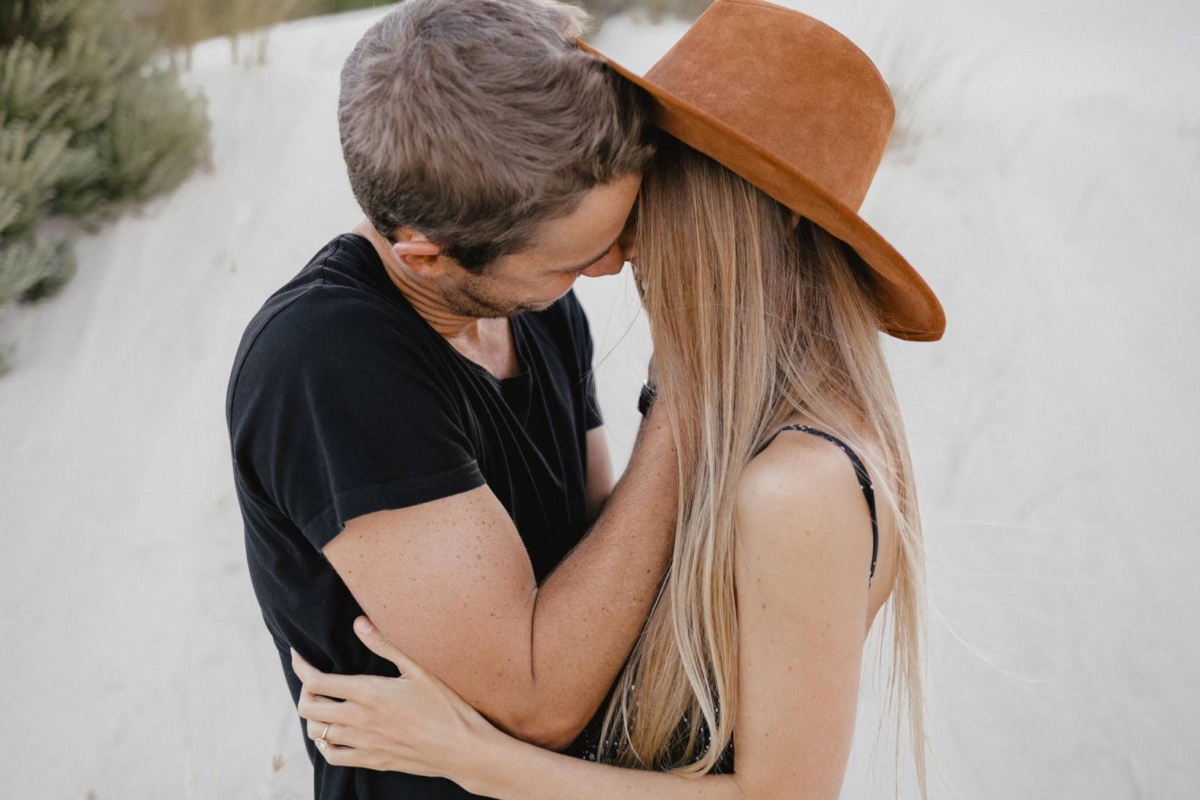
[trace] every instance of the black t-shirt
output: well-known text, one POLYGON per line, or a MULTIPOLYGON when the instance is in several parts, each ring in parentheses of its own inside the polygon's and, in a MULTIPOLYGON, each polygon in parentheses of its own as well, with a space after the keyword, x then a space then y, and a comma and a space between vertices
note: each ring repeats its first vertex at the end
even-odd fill
MULTIPOLYGON (((510 318, 520 373, 502 380, 460 354, 417 313, 388 277, 379 256, 364 237, 346 233, 324 246, 298 275, 270 297, 245 330, 230 377, 226 406, 237 494, 244 521, 245 544, 252 583, 295 701, 301 686, 290 665, 290 645, 322 671, 396 676, 396 668, 368 651, 352 632, 352 620, 363 611, 320 550, 353 518, 374 511, 411 506, 487 485, 511 515, 540 583, 586 532, 586 431, 602 424, 591 377, 592 342, 584 312, 571 291, 548 309, 510 318)), ((461 798, 472 796, 449 781, 328 765, 305 734, 304 741, 314 765, 317 800, 461 798)))

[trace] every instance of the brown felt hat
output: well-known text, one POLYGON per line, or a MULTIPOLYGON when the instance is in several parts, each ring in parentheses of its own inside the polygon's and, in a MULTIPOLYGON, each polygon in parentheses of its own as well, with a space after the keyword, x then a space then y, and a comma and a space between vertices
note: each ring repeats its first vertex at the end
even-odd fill
POLYGON ((653 124, 720 163, 793 210, 851 246, 874 272, 881 297, 881 329, 895 338, 928 342, 940 339, 945 327, 944 311, 934 293, 906 260, 857 213, 880 163, 892 129, 895 111, 888 85, 865 53, 839 32, 810 16, 759 0, 717 0, 642 78, 580 40, 579 47, 604 59, 618 73, 647 91, 654 100, 653 124))

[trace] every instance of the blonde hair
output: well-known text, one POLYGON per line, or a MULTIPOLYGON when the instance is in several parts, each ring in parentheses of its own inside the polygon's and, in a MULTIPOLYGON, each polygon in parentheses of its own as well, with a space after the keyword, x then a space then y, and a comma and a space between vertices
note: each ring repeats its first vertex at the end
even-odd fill
POLYGON ((921 528, 903 422, 881 345, 877 311, 869 274, 853 250, 804 217, 794 231, 792 212, 721 165, 672 139, 665 139, 645 176, 637 206, 638 263, 665 397, 669 397, 677 448, 680 489, 673 560, 640 639, 617 684, 602 724, 600 759, 623 766, 698 775, 711 771, 732 738, 737 702, 737 625, 734 577, 735 501, 739 477, 757 449, 783 421, 800 413, 826 431, 852 441, 858 429, 882 445, 882 464, 861 449, 880 498, 892 508, 899 536, 892 601, 893 654, 888 705, 899 687, 906 700, 920 796, 926 797, 926 724, 923 699, 922 658, 924 586, 921 528))

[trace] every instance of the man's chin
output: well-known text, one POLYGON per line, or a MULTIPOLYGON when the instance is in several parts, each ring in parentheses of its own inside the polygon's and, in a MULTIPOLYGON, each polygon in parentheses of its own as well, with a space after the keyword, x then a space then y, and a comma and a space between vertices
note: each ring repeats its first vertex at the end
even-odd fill
POLYGON ((562 299, 562 296, 550 300, 537 303, 523 303, 516 306, 504 316, 515 316, 522 313, 529 312, 540 312, 548 309, 562 299))
POLYGON ((507 318, 516 316, 528 311, 535 312, 545 311, 560 300, 561 296, 548 301, 533 303, 519 303, 515 305, 504 307, 489 303, 478 297, 465 296, 466 302, 455 303, 452 307, 455 312, 467 316, 474 316, 480 318, 507 318))
POLYGON ((557 300, 534 304, 521 304, 501 310, 499 309, 489 309, 488 313, 480 316, 488 316, 496 318, 509 318, 517 316, 527 312, 539 312, 544 311, 556 303, 557 300))

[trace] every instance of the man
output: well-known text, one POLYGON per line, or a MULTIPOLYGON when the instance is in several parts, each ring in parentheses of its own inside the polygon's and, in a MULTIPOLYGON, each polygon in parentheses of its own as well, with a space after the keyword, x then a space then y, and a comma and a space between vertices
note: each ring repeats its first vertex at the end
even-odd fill
MULTIPOLYGON (((348 178, 367 219, 323 248, 299 274, 269 298, 247 327, 229 380, 227 417, 251 578, 295 701, 301 686, 290 666, 289 646, 327 672, 396 675, 393 667, 364 648, 350 628, 354 617, 365 612, 389 638, 447 682, 498 726, 530 742, 583 755, 580 732, 589 729, 643 626, 671 551, 676 490, 673 444, 660 407, 650 410, 629 466, 616 489, 591 375, 592 343, 583 311, 570 290, 576 277, 616 274, 624 266, 627 223, 650 152, 642 138, 647 112, 633 89, 572 43, 582 26, 578 10, 549 0, 407 0, 369 30, 344 64, 339 118, 348 178)), ((317 798, 456 798, 469 796, 449 781, 329 766, 306 735, 317 798)))

